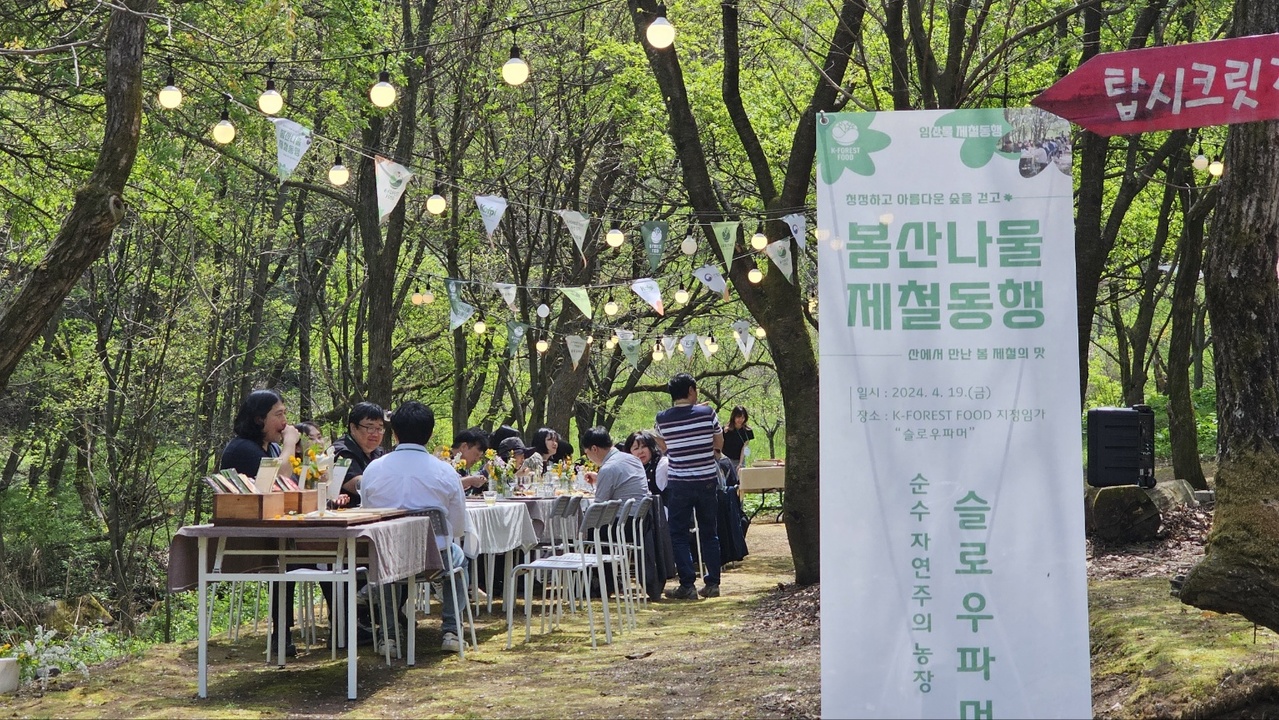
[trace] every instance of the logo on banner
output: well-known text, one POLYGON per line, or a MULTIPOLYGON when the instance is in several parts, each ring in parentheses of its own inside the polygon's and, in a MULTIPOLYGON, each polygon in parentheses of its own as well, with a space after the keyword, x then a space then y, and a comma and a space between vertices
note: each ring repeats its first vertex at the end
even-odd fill
POLYGON ((875 113, 840 115, 841 119, 829 121, 825 126, 819 122, 818 128, 828 136, 831 142, 827 144, 827 155, 822 166, 824 181, 829 184, 836 182, 846 169, 863 176, 873 176, 877 168, 871 154, 885 149, 892 143, 889 134, 870 128, 875 113))
POLYGON ((290 178, 303 156, 311 144, 311 130, 291 120, 280 118, 271 118, 276 130, 277 150, 277 173, 282 183, 290 178))

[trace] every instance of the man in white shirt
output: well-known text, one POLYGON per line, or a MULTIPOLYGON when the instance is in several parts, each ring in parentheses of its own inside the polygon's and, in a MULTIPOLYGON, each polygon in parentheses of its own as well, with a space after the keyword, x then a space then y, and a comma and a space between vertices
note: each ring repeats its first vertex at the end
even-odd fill
MULTIPOLYGON (((447 536, 447 546, 441 548, 441 552, 451 552, 454 567, 462 565, 465 560, 460 544, 468 521, 463 490, 453 467, 430 453, 426 448, 434 428, 435 420, 433 412, 420 402, 407 401, 390 418, 392 429, 398 443, 393 451, 372 461, 365 470, 360 489, 364 507, 394 507, 409 510, 419 510, 431 507, 444 508, 450 528, 432 528, 439 538, 447 536)), ((453 597, 465 603, 460 577, 454 576, 455 582, 443 584, 442 611, 443 650, 457 651, 460 641, 456 633, 456 617, 453 607, 453 597)))

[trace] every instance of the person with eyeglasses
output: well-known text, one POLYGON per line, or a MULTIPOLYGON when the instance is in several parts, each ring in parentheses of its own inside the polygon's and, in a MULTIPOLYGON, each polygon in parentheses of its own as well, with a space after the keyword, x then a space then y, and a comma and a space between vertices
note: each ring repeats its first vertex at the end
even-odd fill
POLYGON ((333 444, 335 458, 348 458, 351 462, 342 486, 343 493, 350 497, 346 507, 356 507, 360 505, 359 484, 365 469, 371 461, 385 454, 386 450, 382 445, 385 434, 386 414, 382 407, 374 403, 365 401, 355 404, 348 413, 348 432, 333 444))

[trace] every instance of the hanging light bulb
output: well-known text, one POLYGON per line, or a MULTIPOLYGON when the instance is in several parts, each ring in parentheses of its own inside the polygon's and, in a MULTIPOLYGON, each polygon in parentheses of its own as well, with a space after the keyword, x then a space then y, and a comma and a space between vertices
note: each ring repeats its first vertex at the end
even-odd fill
POLYGON ((766 336, 766 331, 761 327, 757 327, 754 329, 754 333, 757 338, 762 339, 766 336))
POLYGON ((1202 172, 1202 171, 1206 170, 1209 164, 1209 159, 1204 155, 1201 140, 1197 144, 1197 154, 1191 163, 1194 170, 1202 172))
POLYGON ((660 344, 655 344, 654 349, 652 353, 652 360, 659 362, 663 360, 665 356, 660 344))
POLYGON ((649 24, 646 30, 646 37, 650 45, 657 49, 664 49, 670 47, 675 37, 675 29, 666 18, 666 8, 664 4, 659 4, 656 13, 657 17, 649 24))
POLYGON ((604 307, 605 314, 611 317, 616 315, 619 311, 619 307, 615 300, 610 296, 604 307))
POLYGON ((615 346, 620 343, 620 338, 617 334, 613 334, 610 339, 609 342, 611 346, 615 346))
POLYGON ((612 350, 617 344, 616 340, 617 340, 616 336, 612 336, 606 343, 606 348, 612 350))
POLYGON ((1207 166, 1207 170, 1210 175, 1215 178, 1220 178, 1224 173, 1224 163, 1219 159, 1214 158, 1207 166))
POLYGON ((426 291, 423 294, 423 300, 424 304, 431 304, 435 301, 435 296, 430 287, 430 284, 428 280, 426 291))
POLYGON ((474 324, 473 329, 476 334, 484 334, 487 330, 487 325, 482 318, 474 324))
POLYGON ((397 94, 395 87, 390 83, 389 73, 387 69, 387 63, 390 51, 383 51, 384 66, 379 75, 378 81, 369 90, 369 99, 376 107, 387 108, 395 102, 397 94))
POLYGON ((588 335, 586 338, 586 344, 589 344, 588 345, 593 343, 593 336, 588 335))
POLYGON ((423 294, 419 293, 413 293, 411 297, 411 301, 413 305, 422 305, 424 302, 424 298, 423 294))
POLYGON ((268 63, 266 89, 258 98, 258 105, 260 110, 267 115, 274 115, 280 112, 283 106, 284 99, 276 89, 272 75, 275 61, 271 59, 268 63))
POLYGON ((753 284, 757 284, 762 281, 763 277, 763 273, 757 268, 752 268, 748 273, 748 280, 753 284))
POLYGON ((541 339, 536 342, 536 348, 539 353, 545 353, 549 348, 549 343, 545 339, 541 339))
POLYGON ((224 95, 224 106, 221 113, 219 122, 213 127, 212 132, 213 139, 220 144, 224 145, 229 143, 235 138, 236 132, 235 126, 231 122, 229 118, 229 95, 224 95))
POLYGON ((502 65, 501 72, 504 81, 511 86, 518 86, 522 84, 529 78, 530 68, 527 62, 522 58, 520 49, 516 43, 515 29, 512 25, 512 44, 510 52, 510 58, 502 65))
POLYGON ((625 238, 623 233, 620 229, 617 221, 613 221, 611 228, 608 231, 605 238, 608 246, 615 249, 620 247, 624 242, 625 238))
POLYGON ((546 318, 550 315, 550 310, 549 306, 544 303, 538 305, 536 310, 536 314, 541 318, 546 318))
POLYGON ((333 165, 328 172, 328 179, 331 184, 338 187, 345 185, 348 181, 350 176, 349 170, 342 164, 340 155, 335 155, 335 160, 333 165))
POLYGON ((437 188, 435 193, 430 196, 426 202, 426 209, 432 214, 437 216, 442 214, 447 209, 447 200, 439 193, 437 188))
POLYGON ((757 232, 752 235, 750 242, 752 249, 759 251, 763 250, 768 245, 768 238, 761 232, 757 232))
POLYGON ((715 339, 714 336, 710 336, 707 345, 707 349, 711 355, 715 353, 719 350, 719 345, 715 339))
POLYGON ((165 86, 158 92, 158 101, 163 108, 172 110, 180 106, 182 99, 182 92, 175 84, 171 57, 167 58, 169 70, 165 86))
POLYGON ((674 299, 676 303, 683 304, 687 303, 689 299, 689 292, 680 286, 674 294, 674 299))
POLYGON ((682 252, 687 255, 694 255, 697 249, 697 241, 690 233, 682 242, 680 246, 682 252))

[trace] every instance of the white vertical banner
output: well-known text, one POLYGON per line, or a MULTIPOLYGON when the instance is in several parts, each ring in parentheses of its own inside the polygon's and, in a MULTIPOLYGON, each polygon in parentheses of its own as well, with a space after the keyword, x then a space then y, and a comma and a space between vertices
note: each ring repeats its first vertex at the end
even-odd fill
POLYGON ((291 120, 280 118, 270 118, 276 128, 277 152, 277 173, 282 183, 287 181, 291 176, 311 143, 311 130, 291 120))
POLYGON ((384 222, 398 204, 413 175, 406 167, 380 156, 375 156, 375 181, 377 192, 379 215, 379 222, 384 222))
POLYGON ((822 714, 826 717, 909 718, 1077 718, 1091 715, 1071 182, 1067 122, 1037 109, 828 114, 818 120, 817 181, 821 379, 821 517, 823 617, 846 620, 821 624, 822 714), (1053 147, 1065 162, 1018 163, 1025 147, 1053 147))

